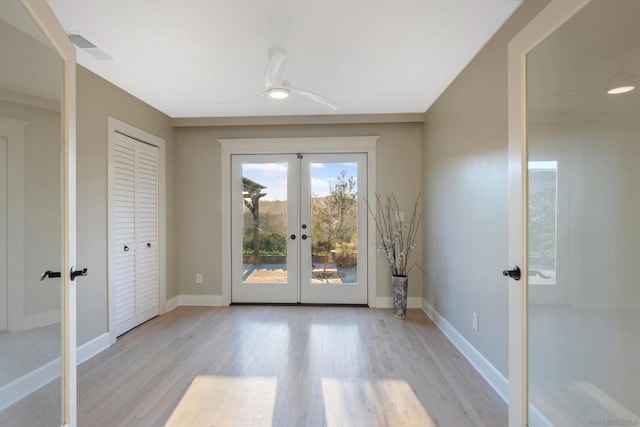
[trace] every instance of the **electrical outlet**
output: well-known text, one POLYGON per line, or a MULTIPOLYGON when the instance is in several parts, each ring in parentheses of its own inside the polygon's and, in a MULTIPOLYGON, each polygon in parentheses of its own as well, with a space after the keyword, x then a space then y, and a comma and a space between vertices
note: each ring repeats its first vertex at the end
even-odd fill
POLYGON ((472 321, 472 328, 477 331, 479 331, 479 318, 478 314, 474 312, 473 314, 472 321))
POLYGON ((203 274, 201 273, 197 273, 195 279, 195 283, 198 284, 202 284, 203 282, 203 274))

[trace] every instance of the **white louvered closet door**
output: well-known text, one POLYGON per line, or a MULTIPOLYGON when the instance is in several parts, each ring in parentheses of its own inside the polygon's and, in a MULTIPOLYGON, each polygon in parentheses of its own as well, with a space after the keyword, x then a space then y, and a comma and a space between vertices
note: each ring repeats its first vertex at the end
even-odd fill
POLYGON ((115 296, 112 301, 115 306, 115 313, 116 337, 136 325, 136 310, 135 297, 136 277, 135 260, 136 256, 135 195, 136 157, 136 142, 118 133, 113 149, 111 165, 113 176, 113 186, 112 193, 114 214, 114 240, 112 248, 112 254, 114 266, 112 271, 113 277, 115 296))
POLYGON ((159 310, 158 265, 158 153, 157 147, 139 142, 137 153, 136 198, 137 243, 136 282, 136 289, 137 293, 136 306, 139 324, 157 315, 159 310))
POLYGON ((113 289, 115 294, 111 300, 114 305, 115 327, 115 335, 118 336, 158 314, 159 310, 158 259, 158 148, 117 133, 111 161, 113 210, 112 256, 113 264, 112 270, 113 289))

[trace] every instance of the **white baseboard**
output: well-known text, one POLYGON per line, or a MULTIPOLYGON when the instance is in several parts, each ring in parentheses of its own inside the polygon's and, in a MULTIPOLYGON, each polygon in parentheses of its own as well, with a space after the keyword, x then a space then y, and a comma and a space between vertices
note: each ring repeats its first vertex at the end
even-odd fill
POLYGON ((165 313, 171 311, 179 306, 179 296, 176 296, 166 301, 165 306, 165 313))
POLYGON ((222 296, 218 295, 178 295, 178 306, 224 306, 222 296))
MULTIPOLYGON (((508 404, 509 395, 508 394, 509 384, 508 380, 439 313, 426 301, 426 300, 422 299, 422 308, 425 313, 438 327, 442 332, 463 355, 467 360, 489 384, 504 401, 508 404)), ((553 426, 534 405, 529 405, 529 425, 537 425, 551 427, 553 426)))
MULTIPOLYGON (((59 377, 61 372, 61 359, 57 358, 13 381, 1 387, 0 388, 0 412, 59 377)), ((77 361, 78 365, 93 357, 107 348, 111 345, 111 338, 109 333, 105 333, 84 344, 77 348, 77 361)))
MULTIPOLYGON (((375 308, 393 308, 393 301, 392 297, 376 297, 376 304, 375 308)), ((407 297, 407 308, 422 308, 422 298, 418 297, 407 297)))
POLYGON ((61 368, 61 364, 60 357, 50 362, 29 373, 6 384, 0 388, 0 411, 2 411, 60 376, 61 368))
POLYGON ((421 307, 425 313, 438 327, 443 333, 498 394, 504 401, 508 403, 508 380, 474 347, 443 317, 423 298, 421 307))
POLYGON ((35 328, 57 324, 61 323, 61 315, 59 310, 52 311, 24 317, 23 326, 23 330, 33 329, 35 328))
POLYGON ((110 333, 105 333, 97 337, 78 347, 76 355, 77 360, 77 364, 79 365, 90 359, 105 350, 112 345, 113 341, 110 333))

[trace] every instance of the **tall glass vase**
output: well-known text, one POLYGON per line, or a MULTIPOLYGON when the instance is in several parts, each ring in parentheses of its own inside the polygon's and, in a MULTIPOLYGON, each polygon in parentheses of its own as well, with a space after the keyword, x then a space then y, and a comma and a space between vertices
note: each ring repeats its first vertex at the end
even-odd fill
POLYGON ((393 292, 393 305, 394 311, 396 318, 403 319, 406 317, 407 300, 408 282, 408 276, 392 276, 393 292))

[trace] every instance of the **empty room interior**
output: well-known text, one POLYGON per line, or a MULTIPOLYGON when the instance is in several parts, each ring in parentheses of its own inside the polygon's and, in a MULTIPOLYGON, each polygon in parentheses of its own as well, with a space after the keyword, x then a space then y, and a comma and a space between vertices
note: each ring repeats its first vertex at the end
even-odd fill
POLYGON ((2 0, 0 4, 0 371, 0 426, 640 426, 640 167, 640 0, 551 0, 267 1, 105 2, 74 0, 2 0))

